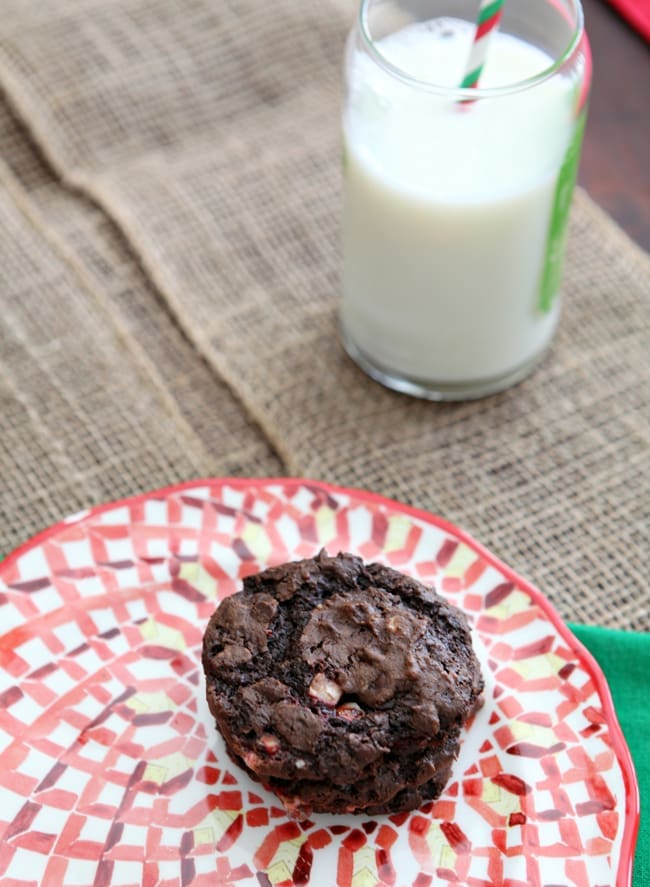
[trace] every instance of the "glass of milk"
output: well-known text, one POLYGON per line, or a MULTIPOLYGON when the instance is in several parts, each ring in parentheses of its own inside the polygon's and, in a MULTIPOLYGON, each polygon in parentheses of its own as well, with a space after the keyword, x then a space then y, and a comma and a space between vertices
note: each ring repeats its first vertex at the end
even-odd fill
POLYGON ((479 89, 460 89, 474 34, 479 0, 364 0, 346 51, 346 92, 343 111, 344 216, 341 321, 344 344, 351 357, 374 378, 391 388, 435 400, 468 399, 499 391, 522 379, 544 355, 553 337, 560 314, 560 283, 569 205, 575 180, 590 80, 590 63, 579 0, 505 0, 501 25, 490 41, 479 89))

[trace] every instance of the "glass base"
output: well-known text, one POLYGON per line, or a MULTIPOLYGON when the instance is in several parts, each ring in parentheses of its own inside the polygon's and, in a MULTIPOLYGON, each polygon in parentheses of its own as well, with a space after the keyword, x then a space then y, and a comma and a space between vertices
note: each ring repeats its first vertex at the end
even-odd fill
POLYGON ((412 396, 438 402, 471 400, 478 399, 500 392, 522 381, 542 361, 549 349, 550 343, 534 356, 515 369, 497 377, 453 383, 419 379, 404 376, 380 365, 362 351, 342 327, 341 332, 344 349, 353 361, 369 376, 387 388, 412 396))

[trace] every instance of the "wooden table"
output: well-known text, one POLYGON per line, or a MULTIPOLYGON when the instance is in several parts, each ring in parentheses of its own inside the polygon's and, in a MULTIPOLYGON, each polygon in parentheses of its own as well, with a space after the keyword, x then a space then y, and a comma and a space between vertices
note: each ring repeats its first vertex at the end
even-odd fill
POLYGON ((645 249, 650 249, 650 47, 605 0, 582 0, 586 24, 594 59, 593 85, 579 177, 580 182, 597 202, 645 249))

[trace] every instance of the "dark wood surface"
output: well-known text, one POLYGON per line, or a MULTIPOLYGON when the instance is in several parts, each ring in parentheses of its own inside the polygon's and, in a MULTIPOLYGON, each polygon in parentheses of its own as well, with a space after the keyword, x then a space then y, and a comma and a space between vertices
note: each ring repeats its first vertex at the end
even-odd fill
POLYGON ((587 31, 592 49, 594 68, 592 91, 579 175, 579 181, 596 201, 645 249, 650 250, 650 47, 605 0, 582 0, 587 31))

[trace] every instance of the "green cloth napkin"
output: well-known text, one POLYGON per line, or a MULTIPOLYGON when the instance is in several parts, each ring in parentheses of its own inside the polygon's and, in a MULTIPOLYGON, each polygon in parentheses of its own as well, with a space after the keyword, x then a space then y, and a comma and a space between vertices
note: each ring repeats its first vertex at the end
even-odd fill
POLYGON ((641 818, 634 869, 633 887, 650 887, 650 649, 650 634, 641 634, 587 626, 572 625, 571 629, 597 660, 606 676, 614 701, 618 718, 634 761, 641 798, 641 818))

